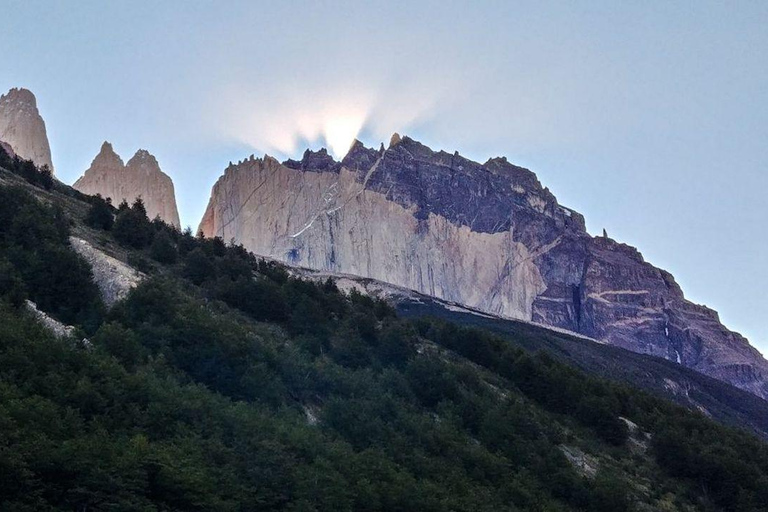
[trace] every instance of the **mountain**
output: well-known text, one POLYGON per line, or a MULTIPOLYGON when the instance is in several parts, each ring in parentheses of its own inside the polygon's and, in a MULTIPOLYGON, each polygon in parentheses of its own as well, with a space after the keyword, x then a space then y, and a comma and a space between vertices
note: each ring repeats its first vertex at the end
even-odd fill
POLYGON ((31 160, 39 167, 47 165, 52 173, 54 169, 51 157, 51 152, 47 136, 45 124, 38 110, 35 96, 31 91, 21 88, 13 88, 4 95, 0 96, 0 141, 7 143, 17 155, 24 159, 31 160))
POLYGON ((358 277, 329 276, 264 260, 218 238, 202 238, 150 220, 139 206, 117 211, 102 199, 82 194, 59 182, 50 183, 0 152, 0 339, 0 422, 3 432, 0 508, 10 510, 365 510, 496 511, 543 510, 605 511, 690 510, 759 511, 768 499, 768 444, 748 433, 719 425, 707 416, 766 436, 768 402, 671 362, 578 338, 525 322, 505 320, 358 277), (634 372, 668 384, 645 394, 633 374, 626 385, 593 376, 613 364, 618 377, 634 372), (661 400, 676 386, 691 398, 686 409, 661 400), (374 295, 386 293, 401 313, 374 295), (105 213, 118 216, 114 223, 103 223, 105 213))
POLYGON ((124 200, 131 204, 136 198, 141 197, 150 218, 158 217, 179 229, 180 223, 173 183, 170 177, 162 172, 155 157, 145 150, 139 149, 126 165, 115 152, 110 142, 104 142, 99 153, 95 158, 89 168, 73 185, 75 189, 90 195, 100 194, 103 198, 110 198, 115 206, 124 200))
POLYGON ((663 357, 768 399, 768 363, 742 336, 723 327, 715 311, 687 300, 671 274, 646 262, 638 250, 604 236, 593 237, 586 232, 583 215, 558 203, 554 195, 528 170, 511 164, 503 157, 476 164, 456 153, 437 152, 408 137, 394 136, 388 148, 369 149, 357 140, 339 163, 324 151, 306 151, 302 159, 282 162, 268 156, 244 160, 228 167, 212 189, 211 197, 199 229, 205 236, 236 240, 255 253, 292 265, 376 279, 485 312, 559 328, 640 353, 663 357))

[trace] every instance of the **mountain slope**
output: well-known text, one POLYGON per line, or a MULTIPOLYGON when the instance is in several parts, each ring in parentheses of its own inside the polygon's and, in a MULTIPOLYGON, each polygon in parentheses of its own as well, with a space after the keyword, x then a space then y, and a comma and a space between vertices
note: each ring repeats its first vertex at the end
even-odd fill
POLYGON ((741 336, 723 327, 714 311, 687 301, 672 275, 647 263, 636 249, 606 237, 591 237, 586 231, 582 215, 560 205, 531 171, 512 165, 503 158, 494 158, 481 165, 458 155, 434 151, 408 137, 394 138, 390 148, 375 150, 356 142, 342 161, 337 163, 325 151, 305 153, 303 160, 279 163, 275 158, 251 159, 229 166, 215 185, 199 230, 206 235, 235 240, 257 254, 298 266, 372 278, 493 314, 540 323, 578 333, 634 351, 662 357, 737 386, 763 398, 768 397, 768 362, 741 336))
POLYGON ((0 262, 9 278, 0 281, 0 468, 0 508, 11 510, 529 510, 762 510, 768 498, 768 446, 755 438, 632 388, 595 379, 548 356, 519 349, 510 342, 560 344, 537 330, 505 337, 428 318, 400 319, 387 304, 356 293, 342 294, 332 280, 315 283, 291 277, 286 269, 216 239, 199 239, 148 219, 140 204, 117 212, 100 198, 88 197, 60 184, 42 190, 0 169, 0 262), (109 310, 97 300, 86 262, 78 257, 69 241, 71 234, 145 272, 145 280, 109 310), (28 296, 54 317, 75 324, 77 336, 54 338, 22 306, 28 296), (56 272, 43 263, 47 254, 81 272, 56 272), (117 215, 113 224, 104 221, 104 214, 117 215))

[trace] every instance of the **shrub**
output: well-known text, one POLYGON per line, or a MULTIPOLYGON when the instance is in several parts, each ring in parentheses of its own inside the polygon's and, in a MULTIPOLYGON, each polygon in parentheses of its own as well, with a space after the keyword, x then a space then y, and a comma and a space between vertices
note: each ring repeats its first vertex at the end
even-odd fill
POLYGON ((114 224, 115 220, 114 213, 114 209, 109 198, 105 199, 100 195, 98 194, 91 198, 91 206, 85 218, 85 223, 93 228, 105 230, 110 230, 114 224))
POLYGON ((152 238, 152 230, 151 225, 147 217, 145 208, 140 198, 134 202, 132 207, 128 208, 120 207, 112 230, 116 239, 124 246, 136 248, 144 248, 149 244, 152 238))
POLYGON ((174 243, 167 231, 161 230, 155 235, 150 248, 151 257, 157 261, 164 264, 172 264, 176 262, 178 257, 178 252, 174 243))

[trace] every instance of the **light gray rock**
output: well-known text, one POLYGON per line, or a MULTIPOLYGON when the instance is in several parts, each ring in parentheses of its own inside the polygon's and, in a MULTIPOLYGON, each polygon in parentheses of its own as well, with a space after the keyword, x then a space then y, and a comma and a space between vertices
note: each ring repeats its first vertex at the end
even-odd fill
POLYGON ((81 192, 92 195, 99 194, 105 198, 110 198, 115 206, 124 200, 130 204, 137 198, 141 196, 150 219, 157 217, 178 228, 181 226, 175 196, 174 186, 170 177, 162 172, 155 157, 145 150, 140 150, 125 164, 114 151, 110 143, 104 142, 99 153, 95 158, 87 171, 72 186, 81 192))
POLYGON ((44 121, 39 113, 35 96, 31 91, 21 88, 14 88, 4 95, 0 96, 0 140, 6 142, 20 158, 33 161, 37 167, 48 166, 51 172, 54 172, 50 148, 44 121))
POLYGON ((741 336, 722 326, 715 311, 687 301, 671 274, 646 262, 638 250, 605 236, 593 237, 586 232, 583 215, 559 204, 531 171, 512 165, 503 156, 480 164, 451 153, 434 151, 408 137, 394 137, 389 149, 374 150, 356 142, 341 162, 334 161, 325 151, 306 151, 302 160, 281 162, 267 156, 230 165, 214 187, 199 229, 203 234, 241 243, 252 252, 295 266, 374 279, 483 312, 560 329, 635 351, 662 357, 737 386, 764 398, 768 397, 768 362, 741 336))
POLYGON ((70 237, 70 243, 73 249, 89 263, 96 284, 101 292, 102 298, 107 306, 111 306, 124 297, 133 288, 139 284, 145 275, 122 262, 97 249, 85 240, 75 237, 70 237))
POLYGON ((66 325, 51 317, 44 312, 38 309, 36 304, 28 299, 25 304, 26 309, 33 314, 34 317, 47 329, 53 333, 56 337, 63 338, 69 337, 73 335, 75 331, 75 327, 66 325))

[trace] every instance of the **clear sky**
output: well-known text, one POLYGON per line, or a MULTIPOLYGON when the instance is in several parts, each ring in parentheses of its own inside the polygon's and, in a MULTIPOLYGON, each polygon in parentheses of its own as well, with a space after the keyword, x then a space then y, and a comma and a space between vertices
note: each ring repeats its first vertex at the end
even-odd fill
POLYGON ((394 131, 408 134, 434 148, 444 148, 481 161, 500 154, 535 171, 563 204, 584 213, 592 234, 606 228, 610 237, 637 246, 649 261, 674 273, 689 298, 719 310, 726 325, 748 336, 764 353, 768 351, 768 53, 768 1, 628 1, 374 2, 76 1, 0 0, 0 90, 19 85, 33 90, 46 123, 58 177, 71 184, 89 165, 104 140, 109 140, 126 161, 139 148, 149 149, 174 180, 183 224, 197 228, 212 186, 228 162, 267 152, 280 157, 300 155, 304 147, 327 144, 339 154, 354 136, 376 147, 394 131))

